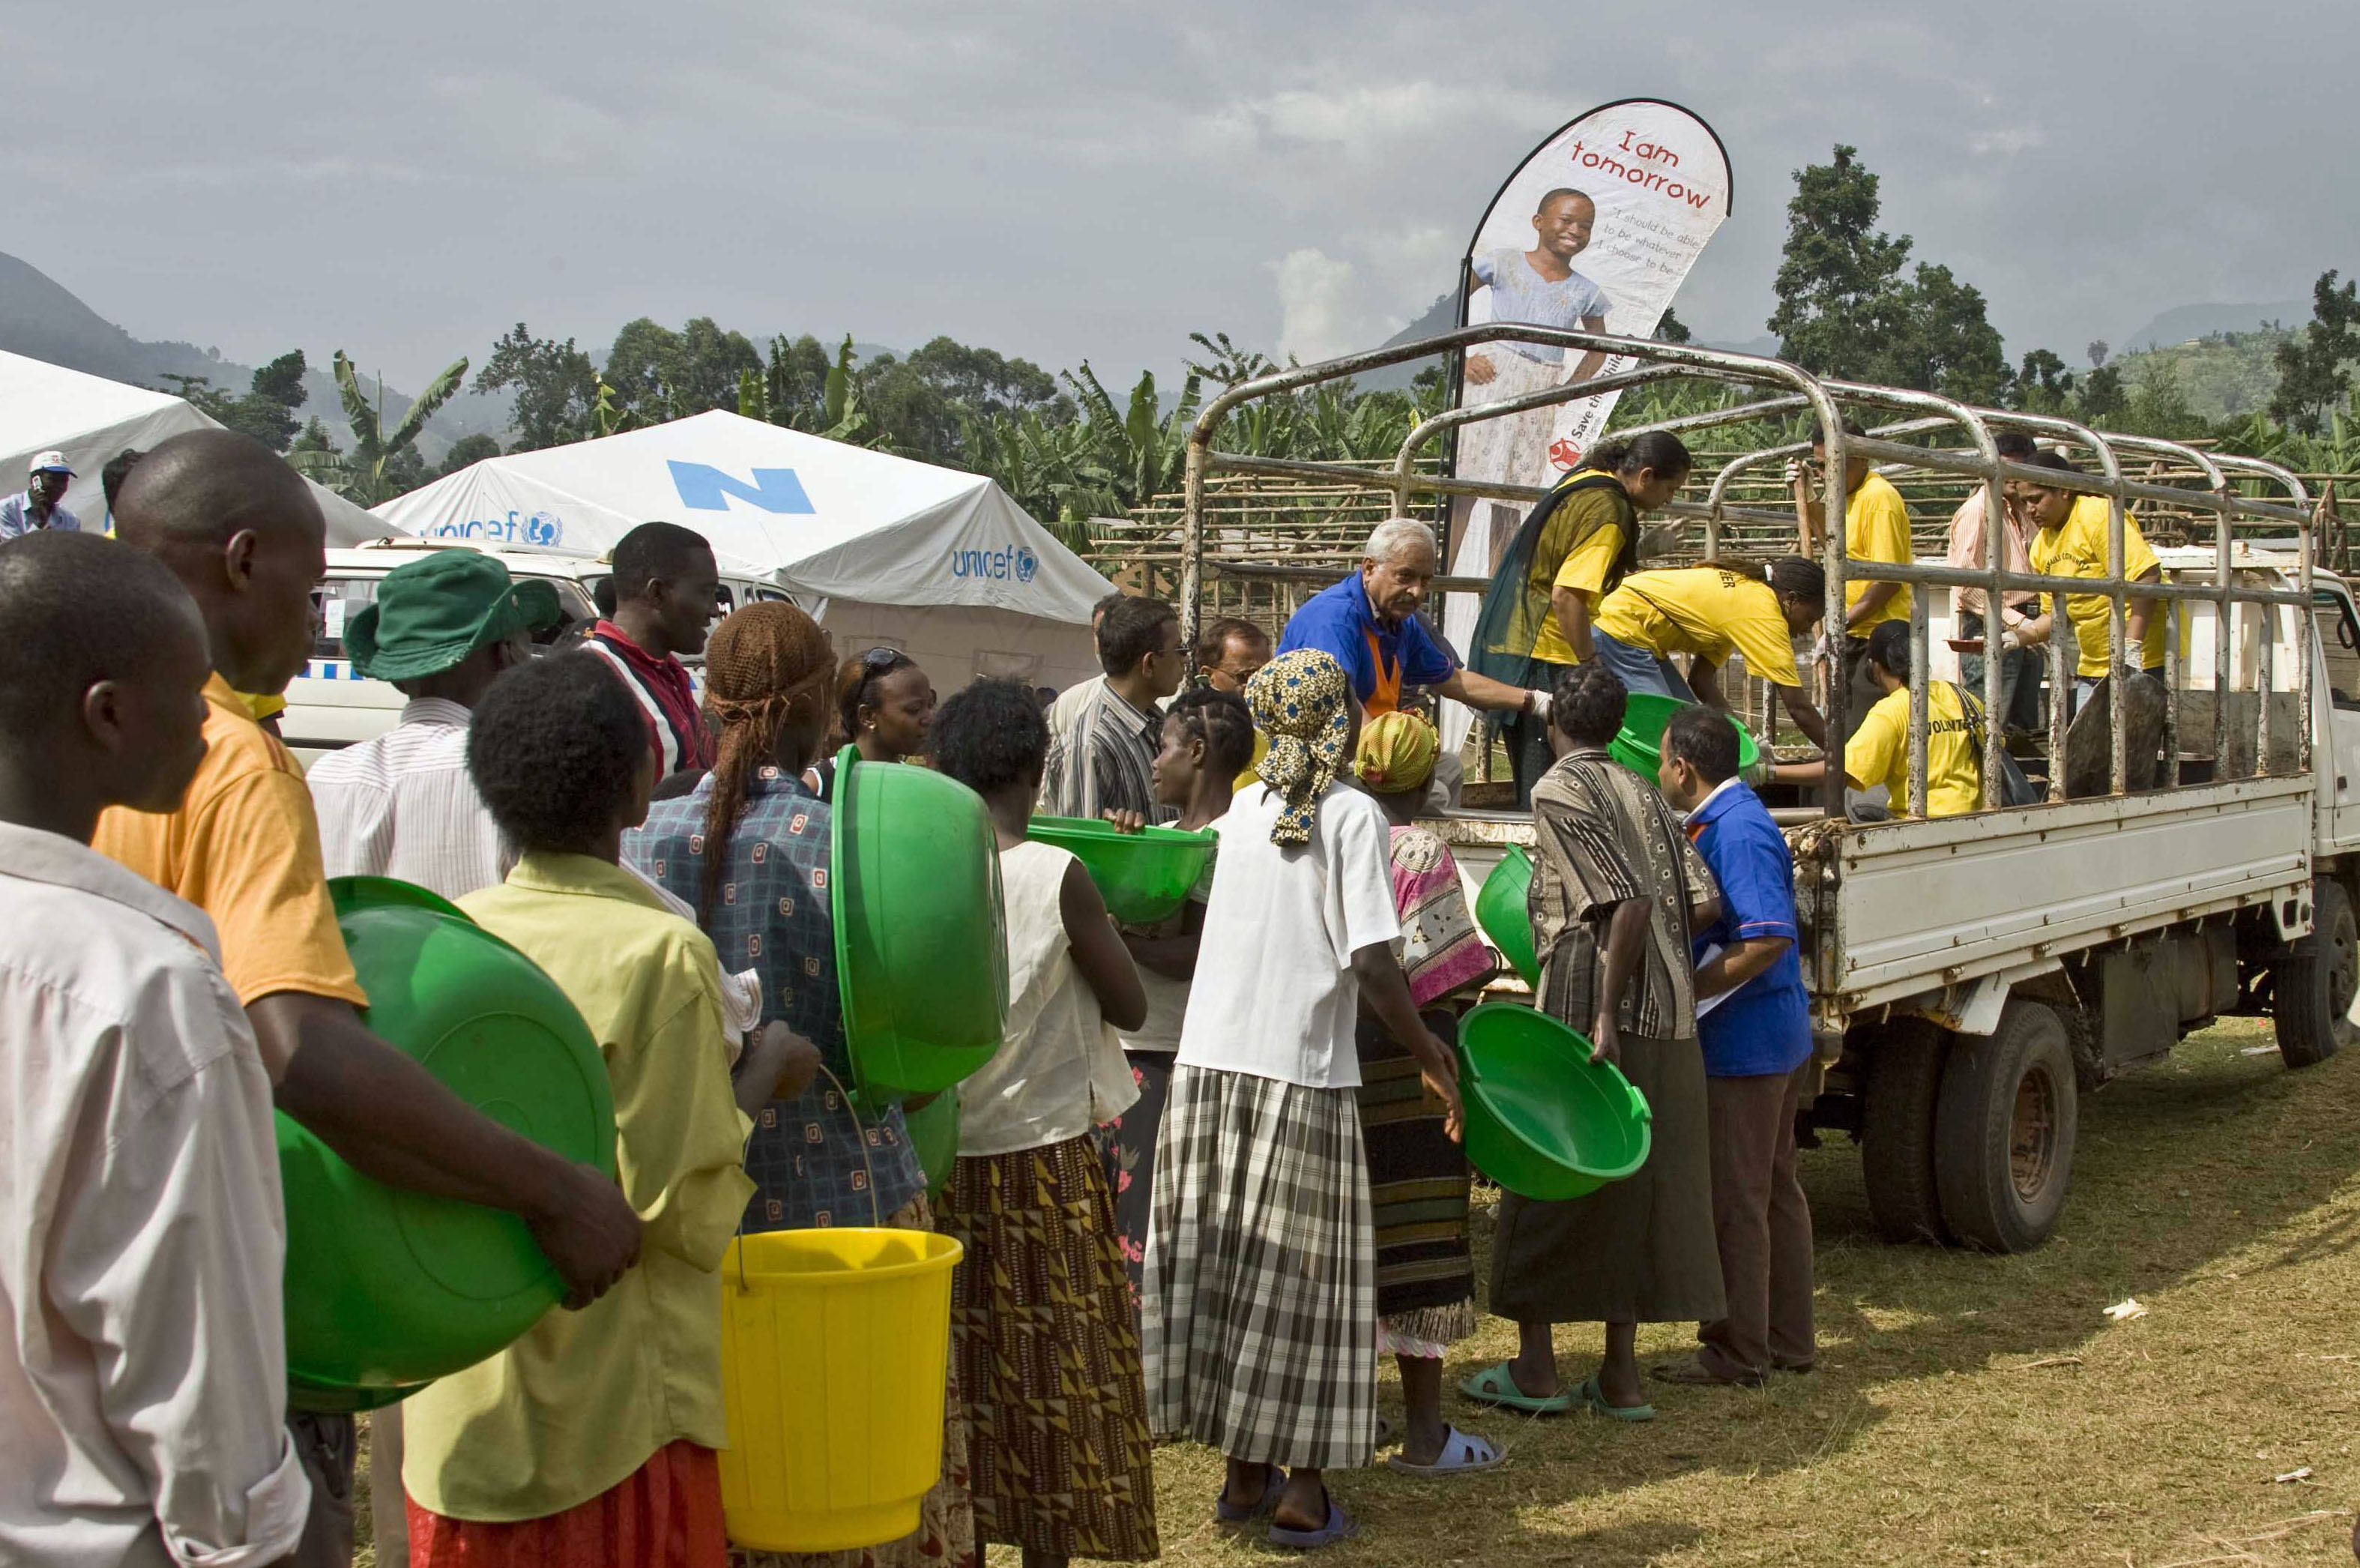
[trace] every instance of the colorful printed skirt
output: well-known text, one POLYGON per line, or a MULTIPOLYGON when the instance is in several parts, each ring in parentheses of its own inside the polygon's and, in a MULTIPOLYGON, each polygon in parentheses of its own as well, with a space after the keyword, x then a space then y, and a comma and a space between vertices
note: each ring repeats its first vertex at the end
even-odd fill
MULTIPOLYGON (((1439 1358, 1449 1344, 1474 1333, 1475 1276, 1468 1226, 1471 1183, 1463 1151, 1448 1135, 1443 1107, 1427 1100, 1415 1059, 1382 1025, 1365 1016, 1357 1029, 1363 1083, 1357 1094, 1367 1158, 1374 1234, 1380 1354, 1439 1358)), ((1456 1017, 1445 1009, 1426 1012, 1426 1025, 1447 1042, 1456 1037, 1456 1017)))
POLYGON ((1376 1289, 1369 1178, 1355 1091, 1317 1089, 1184 1064, 1175 1069, 1162 1131, 1144 1306, 1151 1420, 1157 1433, 1191 1438, 1239 1461, 1328 1468, 1366 1464, 1375 1443, 1376 1289))
POLYGON ((1160 1556, 1138 1332, 1102 1159, 1095 1139, 1087 1136, 1007 1155, 960 1158, 940 1210, 940 1229, 967 1249, 953 1279, 953 1356, 969 1441, 968 1462, 977 1539, 1052 1553, 1111 1561, 1144 1561, 1160 1556))
POLYGON ((430 1512, 410 1499, 406 1507, 412 1568, 724 1568, 728 1556, 716 1453, 682 1439, 660 1450, 634 1473, 600 1495, 555 1515, 512 1523, 459 1520, 430 1512))
POLYGON ((1130 1290, 1135 1310, 1142 1294, 1145 1249, 1152 1223, 1156 1144, 1175 1060, 1173 1052, 1126 1051, 1126 1059, 1140 1094, 1136 1102, 1098 1130, 1115 1206, 1116 1234, 1126 1266, 1130 1290))

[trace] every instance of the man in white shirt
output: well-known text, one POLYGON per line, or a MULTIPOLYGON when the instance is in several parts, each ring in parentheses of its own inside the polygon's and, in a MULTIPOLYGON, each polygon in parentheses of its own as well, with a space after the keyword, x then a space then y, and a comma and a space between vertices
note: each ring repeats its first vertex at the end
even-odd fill
POLYGON ((208 641, 194 603, 160 562, 96 534, 46 531, 0 548, 0 897, 13 916, 0 967, 0 1133, 12 1179, 0 1186, 0 1561, 83 1568, 251 1568, 282 1560, 303 1534, 311 1490, 284 1426, 286 1365, 281 1291, 285 1238, 268 1077, 246 1018, 220 968, 213 925, 201 911, 87 847, 103 808, 172 811, 204 757, 208 641))
POLYGON ((453 900, 501 882, 513 860, 466 772, 466 746, 470 711, 501 672, 530 656, 531 633, 557 623, 563 613, 553 587, 542 581, 515 581, 500 562, 472 551, 453 549, 405 565, 378 583, 376 599, 351 617, 344 639, 357 674, 391 682, 410 699, 394 730, 321 759, 306 774, 319 819, 327 875, 362 874, 398 877, 453 900))

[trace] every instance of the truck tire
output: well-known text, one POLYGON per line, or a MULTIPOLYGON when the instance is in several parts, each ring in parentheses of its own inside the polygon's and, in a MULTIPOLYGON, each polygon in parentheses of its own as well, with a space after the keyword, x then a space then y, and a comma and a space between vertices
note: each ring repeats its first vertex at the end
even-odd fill
POLYGON ((2360 930, 2356 930, 2352 901, 2340 883, 2324 877, 2314 883, 2314 927, 2312 933, 2291 943, 2289 955, 2276 961, 2272 978, 2272 1014, 2281 1057, 2289 1069, 2311 1066, 2327 1059, 2352 1038, 2354 1027, 2346 1016, 2355 992, 2355 962, 2360 962, 2360 930))
POLYGON ((1958 1039, 1947 1055, 1935 1113, 1936 1178, 1943 1219, 1951 1236, 1961 1245, 2005 1254, 2030 1250, 2048 1238, 2061 1211, 2069 1181, 2078 1122, 2078 1089, 2065 1025, 2054 1009, 2042 1001, 2009 1000, 1993 1036, 1958 1039))
POLYGON ((1883 1241, 1947 1243, 1935 1175, 1935 1109, 1951 1036, 1934 1023, 1918 1019, 1896 1019, 1881 1028, 1868 1047, 1860 1135, 1864 1187, 1873 1227, 1883 1241))

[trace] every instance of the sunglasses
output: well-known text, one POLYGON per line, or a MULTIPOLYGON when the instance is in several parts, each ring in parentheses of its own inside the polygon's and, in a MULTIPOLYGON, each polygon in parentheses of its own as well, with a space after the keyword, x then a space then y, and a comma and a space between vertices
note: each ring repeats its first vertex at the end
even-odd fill
POLYGON ((860 656, 860 663, 864 672, 874 674, 884 672, 901 663, 908 662, 908 657, 902 651, 886 646, 877 646, 869 649, 860 656))

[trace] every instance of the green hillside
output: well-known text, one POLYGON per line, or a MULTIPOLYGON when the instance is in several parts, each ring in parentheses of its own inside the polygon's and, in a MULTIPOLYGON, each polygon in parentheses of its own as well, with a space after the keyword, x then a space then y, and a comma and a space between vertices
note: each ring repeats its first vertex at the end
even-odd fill
POLYGON ((2266 407, 2278 381, 2274 357, 2275 346, 2290 334, 2284 328, 2217 334, 2179 344, 2119 356, 2108 362, 2121 368, 2125 385, 2136 387, 2158 367, 2175 372, 2191 411, 2211 422, 2247 415, 2266 407))

